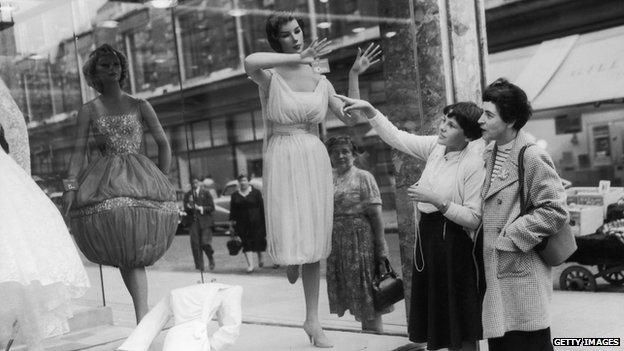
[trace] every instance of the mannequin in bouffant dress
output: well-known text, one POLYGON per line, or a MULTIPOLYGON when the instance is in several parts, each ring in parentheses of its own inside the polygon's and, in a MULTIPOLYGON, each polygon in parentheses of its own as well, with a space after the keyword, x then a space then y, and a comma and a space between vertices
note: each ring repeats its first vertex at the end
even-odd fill
POLYGON ((203 252, 208 257, 210 270, 213 270, 215 266, 213 255, 212 240, 212 227, 214 224, 212 213, 214 212, 214 204, 213 199, 209 191, 203 187, 199 179, 195 178, 192 181, 192 190, 186 193, 184 199, 184 207, 188 217, 192 221, 190 225, 190 239, 195 268, 201 271, 205 270, 204 265, 203 252))

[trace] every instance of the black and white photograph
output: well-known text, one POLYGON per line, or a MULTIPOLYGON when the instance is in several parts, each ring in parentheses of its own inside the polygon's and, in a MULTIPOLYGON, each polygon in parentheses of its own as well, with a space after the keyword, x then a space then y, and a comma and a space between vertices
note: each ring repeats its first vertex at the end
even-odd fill
POLYGON ((3 351, 309 351, 320 349, 343 351, 624 351, 624 0, 0 0, 0 346, 3 351))

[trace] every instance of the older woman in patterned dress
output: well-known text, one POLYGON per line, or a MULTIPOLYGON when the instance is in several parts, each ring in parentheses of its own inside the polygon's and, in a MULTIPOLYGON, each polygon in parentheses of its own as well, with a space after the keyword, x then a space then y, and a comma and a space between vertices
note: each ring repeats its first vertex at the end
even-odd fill
POLYGON ((327 261, 327 280, 330 312, 343 316, 347 309, 362 324, 362 330, 382 331, 382 323, 381 314, 392 310, 376 311, 373 302, 373 293, 372 282, 375 275, 375 268, 381 266, 388 254, 387 246, 384 236, 384 229, 381 217, 381 199, 378 187, 372 174, 354 166, 356 149, 350 137, 346 136, 331 137, 326 143, 334 171, 334 218, 332 238, 332 249, 327 261))

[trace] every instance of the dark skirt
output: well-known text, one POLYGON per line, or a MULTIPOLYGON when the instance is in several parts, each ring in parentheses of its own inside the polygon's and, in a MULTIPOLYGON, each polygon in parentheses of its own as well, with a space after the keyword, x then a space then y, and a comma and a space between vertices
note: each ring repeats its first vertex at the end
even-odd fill
POLYGON ((255 223, 245 223, 245 225, 235 225, 235 233, 241 238, 242 244, 242 248, 243 252, 262 252, 266 251, 266 236, 264 228, 264 222, 259 222, 255 223))
POLYGON ((473 255, 473 242, 462 227, 447 219, 437 211, 430 214, 422 213, 419 227, 425 266, 421 273, 414 269, 412 276, 410 311, 408 330, 410 340, 416 342, 426 342, 429 350, 444 348, 460 348, 465 341, 476 341, 482 339, 481 314, 481 301, 477 281, 477 268, 473 255))

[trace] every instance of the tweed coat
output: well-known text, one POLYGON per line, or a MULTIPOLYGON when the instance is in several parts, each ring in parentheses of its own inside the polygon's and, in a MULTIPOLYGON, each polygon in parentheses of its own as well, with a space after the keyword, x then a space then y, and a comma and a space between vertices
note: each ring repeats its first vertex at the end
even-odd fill
POLYGON ((520 206, 518 172, 518 157, 520 149, 532 141, 527 134, 520 131, 506 160, 501 169, 500 175, 491 180, 495 156, 493 152, 494 143, 489 144, 484 153, 486 165, 486 179, 482 192, 483 253, 486 286, 482 317, 484 338, 499 337, 512 330, 531 331, 543 329, 550 326, 550 299, 552 292, 551 268, 539 257, 534 248, 545 237, 557 232, 568 220, 568 214, 565 202, 565 193, 561 181, 547 152, 536 146, 528 147, 524 155, 525 179, 525 198, 530 205, 528 213, 520 217, 520 206))

